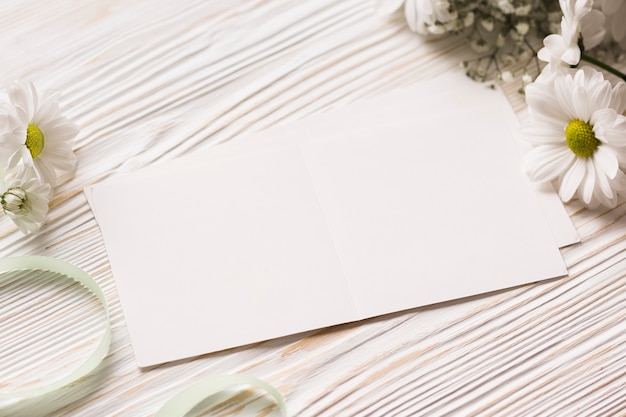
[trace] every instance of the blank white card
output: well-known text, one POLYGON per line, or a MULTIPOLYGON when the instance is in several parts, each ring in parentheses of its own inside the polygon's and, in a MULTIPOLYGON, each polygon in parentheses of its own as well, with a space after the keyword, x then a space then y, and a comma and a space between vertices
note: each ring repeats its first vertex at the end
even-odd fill
POLYGON ((564 275, 566 270, 544 212, 521 167, 510 107, 499 93, 481 89, 480 106, 470 105, 476 87, 467 79, 468 90, 448 88, 454 80, 439 79, 381 99, 377 99, 271 131, 241 141, 107 181, 86 190, 104 238, 138 365, 147 366, 293 334, 564 275))

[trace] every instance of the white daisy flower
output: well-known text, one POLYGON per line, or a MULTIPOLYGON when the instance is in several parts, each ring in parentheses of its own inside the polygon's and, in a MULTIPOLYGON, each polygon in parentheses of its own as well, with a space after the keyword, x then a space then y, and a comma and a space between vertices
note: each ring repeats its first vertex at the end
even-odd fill
POLYGON ((581 52, 578 41, 582 37, 585 48, 590 49, 600 44, 605 35, 604 24, 605 18, 602 12, 592 9, 593 0, 559 0, 563 16, 561 22, 561 34, 549 34, 543 41, 544 47, 538 51, 537 57, 548 64, 541 73, 540 81, 550 81, 558 74, 568 73, 570 66, 578 65, 581 58, 581 52))
POLYGON ((41 182, 38 178, 34 176, 32 170, 27 169, 18 171, 14 170, 9 170, 0 183, 0 204, 3 211, 6 215, 10 217, 13 221, 24 234, 32 233, 38 231, 43 223, 47 214, 49 199, 51 195, 51 188, 49 184, 41 182))
POLYGON ((73 140, 79 131, 78 126, 69 120, 60 113, 58 102, 58 94, 50 92, 45 92, 40 96, 31 82, 16 81, 9 86, 7 93, 10 106, 6 115, 5 131, 0 137, 0 163, 12 168, 22 164, 28 167, 32 167, 43 182, 49 183, 54 186, 70 178, 75 169, 77 159, 73 152, 72 147, 73 140))
MULTIPOLYGON (((594 48, 601 42, 604 35, 603 22, 604 24, 604 17, 603 13, 593 9, 593 0, 559 0, 560 7, 563 14, 561 29, 561 34, 565 41, 568 45, 577 44, 580 36, 582 35, 586 49, 594 48)), ((577 63, 569 63, 574 65, 577 63)))
POLYGON ((458 15, 448 0, 377 0, 376 7, 378 13, 385 14, 389 14, 394 12, 404 4, 404 10, 407 23, 411 30, 423 35, 437 35, 442 34, 449 30, 455 30, 464 27, 463 22, 457 22, 458 15))
POLYGON ((427 35, 432 34, 436 35, 445 33, 447 29, 451 29, 454 27, 453 23, 457 20, 458 16, 456 11, 447 0, 405 0, 405 15, 408 25, 413 31, 423 35, 427 35))
POLYGON ((626 174, 622 171, 626 166, 626 117, 622 115, 626 107, 626 90, 623 83, 613 88, 600 72, 590 68, 584 68, 571 75, 558 76, 551 84, 532 84, 526 87, 526 98, 531 118, 531 125, 525 128, 526 138, 533 146, 526 159, 526 168, 531 179, 540 182, 555 182, 560 198, 566 202, 577 196, 586 206, 593 208, 601 204, 607 207, 615 207, 618 194, 626 195, 626 174))

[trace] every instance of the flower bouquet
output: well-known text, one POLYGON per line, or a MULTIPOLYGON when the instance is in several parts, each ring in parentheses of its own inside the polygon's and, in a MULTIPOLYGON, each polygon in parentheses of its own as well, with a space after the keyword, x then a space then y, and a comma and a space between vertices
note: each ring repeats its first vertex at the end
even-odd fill
POLYGON ((50 91, 39 94, 31 82, 16 81, 7 87, 1 109, 0 124, 0 203, 3 213, 10 217, 22 232, 26 234, 38 231, 44 222, 53 193, 53 187, 69 179, 75 170, 77 159, 72 149, 73 140, 79 131, 78 126, 61 114, 58 102, 58 93, 50 91))
POLYGON ((626 75, 614 67, 626 60, 626 0, 561 0, 557 2, 532 0, 378 0, 378 10, 385 13, 393 12, 403 5, 407 23, 412 30, 424 36, 465 35, 478 58, 463 63, 470 77, 484 82, 491 76, 504 83, 515 79, 515 73, 505 68, 521 65, 523 87, 531 121, 522 129, 533 148, 526 157, 525 165, 529 176, 534 181, 553 183, 564 203, 576 197, 587 207, 594 208, 600 205, 611 208, 617 205, 619 196, 626 196, 626 75), (532 69, 539 75, 533 80, 532 69))

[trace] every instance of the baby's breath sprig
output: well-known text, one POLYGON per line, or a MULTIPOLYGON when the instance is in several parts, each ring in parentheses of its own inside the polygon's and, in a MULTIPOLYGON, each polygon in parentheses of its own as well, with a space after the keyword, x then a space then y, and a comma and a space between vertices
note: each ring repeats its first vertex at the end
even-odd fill
MULTIPOLYGON (((525 82, 530 72, 526 69, 535 59, 535 51, 541 46, 541 39, 558 27, 562 14, 558 2, 543 0, 405 0, 405 14, 409 28, 422 35, 438 36, 449 35, 467 36, 470 46, 478 56, 462 63, 469 77, 475 80, 484 81, 511 82, 520 74, 525 82)), ((400 7, 403 3, 395 1, 395 6, 400 7)), ((388 3, 388 0, 378 0, 379 3, 388 3)))
MULTIPOLYGON (((494 80, 498 82, 512 82, 518 74, 522 74, 522 83, 526 84, 531 81, 529 67, 534 63, 538 66, 536 51, 540 45, 541 39, 547 34, 554 21, 558 22, 558 17, 553 12, 554 6, 548 6, 544 3, 522 0, 504 1, 480 1, 474 11, 476 18, 475 22, 468 30, 467 36, 471 48, 479 55, 475 59, 463 61, 468 77, 480 81, 494 80), (521 72, 513 68, 522 66, 521 72)), ((558 4, 554 10, 558 11, 558 4)))

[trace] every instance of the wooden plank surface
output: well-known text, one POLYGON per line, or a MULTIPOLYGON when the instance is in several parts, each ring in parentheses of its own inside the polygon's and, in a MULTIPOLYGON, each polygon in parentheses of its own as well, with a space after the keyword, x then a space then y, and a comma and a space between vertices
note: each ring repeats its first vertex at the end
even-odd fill
MULTIPOLYGON (((110 306, 113 337, 111 352, 97 371, 68 389, 6 414, 13 416, 146 416, 154 414, 168 398, 202 377, 213 374, 243 372, 266 379, 283 391, 293 416, 347 416, 530 415, 595 416, 626 415, 626 224, 624 203, 609 211, 588 211, 575 202, 566 206, 584 242, 562 250, 571 275, 567 278, 413 310, 384 317, 293 336, 148 369, 136 368, 101 234, 82 192, 83 186, 154 163, 215 145, 273 125, 289 122, 455 69, 468 51, 463 38, 423 40, 408 30, 402 16, 376 17, 371 0, 263 1, 48 1, 23 0, 0 3, 0 84, 19 78, 32 80, 38 87, 62 90, 62 105, 82 128, 74 147, 80 162, 75 178, 57 189, 47 223, 39 234, 24 237, 7 217, 0 218, 0 256, 34 254, 58 257, 82 267, 100 283, 110 306)), ((0 390, 10 391, 43 375, 52 375, 77 363, 102 331, 104 317, 98 305, 75 285, 59 279, 40 285, 26 284, 16 276, 0 281, 0 390)), ((268 415, 274 404, 257 392, 246 392, 219 407, 215 415, 268 415)), ((511 86, 508 92, 515 109, 522 110, 523 102, 511 86)))

